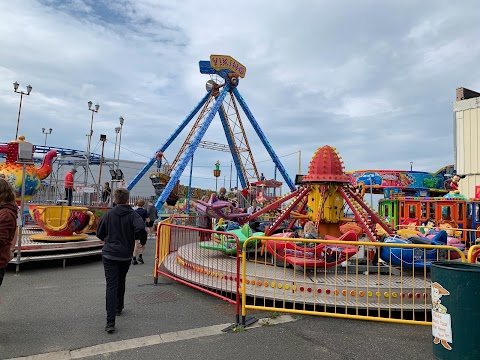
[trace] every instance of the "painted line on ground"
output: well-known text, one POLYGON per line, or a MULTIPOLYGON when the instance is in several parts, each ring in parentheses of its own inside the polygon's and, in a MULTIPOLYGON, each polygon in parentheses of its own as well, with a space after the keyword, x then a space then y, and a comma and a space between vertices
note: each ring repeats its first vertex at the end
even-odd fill
MULTIPOLYGON (((23 357, 13 358, 9 360, 63 360, 78 359, 95 356, 114 353, 149 346, 200 338, 208 336, 226 334, 222 331, 232 324, 232 323, 222 324, 173 332, 142 337, 129 339, 101 344, 77 349, 46 353, 23 357)), ((274 318, 265 317, 246 329, 251 329, 296 321, 297 319, 290 315, 284 315, 274 318)))

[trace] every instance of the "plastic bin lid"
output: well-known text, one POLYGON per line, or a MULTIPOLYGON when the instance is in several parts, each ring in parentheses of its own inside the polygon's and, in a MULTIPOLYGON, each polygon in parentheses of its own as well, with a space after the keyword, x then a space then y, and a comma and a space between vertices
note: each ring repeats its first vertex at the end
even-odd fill
POLYGON ((455 261, 437 261, 431 263, 431 266, 437 268, 441 268, 445 269, 462 271, 473 272, 480 272, 480 264, 475 264, 463 262, 455 261))

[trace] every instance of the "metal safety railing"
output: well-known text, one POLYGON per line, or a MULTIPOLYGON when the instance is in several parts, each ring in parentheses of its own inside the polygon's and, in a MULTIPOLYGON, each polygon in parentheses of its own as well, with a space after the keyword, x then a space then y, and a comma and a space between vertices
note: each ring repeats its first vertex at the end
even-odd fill
POLYGON ((242 324, 248 310, 271 311, 398 323, 431 325, 430 268, 430 262, 440 260, 455 260, 465 262, 465 256, 459 248, 451 246, 438 246, 422 244, 411 244, 291 238, 267 237, 250 237, 243 243, 241 279, 242 309, 242 324), (247 249, 254 248, 261 244, 261 252, 247 253, 247 249))
POLYGON ((236 324, 240 322, 240 296, 239 289, 240 269, 240 256, 241 246, 238 238, 235 234, 203 228, 198 228, 177 224, 179 220, 191 225, 199 220, 194 217, 180 217, 176 216, 159 223, 157 230, 154 276, 154 282, 157 283, 160 275, 164 276, 203 292, 232 303, 236 305, 236 324))

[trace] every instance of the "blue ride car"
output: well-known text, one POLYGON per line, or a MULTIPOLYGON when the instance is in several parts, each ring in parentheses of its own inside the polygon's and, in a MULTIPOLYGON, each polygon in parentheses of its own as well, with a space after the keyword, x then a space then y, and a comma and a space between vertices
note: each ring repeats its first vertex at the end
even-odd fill
POLYGON ((382 183, 382 178, 377 173, 373 172, 365 172, 362 176, 358 177, 356 181, 357 184, 361 182, 363 182, 365 186, 376 185, 381 185, 382 183), (372 183, 369 182, 372 181, 372 183))

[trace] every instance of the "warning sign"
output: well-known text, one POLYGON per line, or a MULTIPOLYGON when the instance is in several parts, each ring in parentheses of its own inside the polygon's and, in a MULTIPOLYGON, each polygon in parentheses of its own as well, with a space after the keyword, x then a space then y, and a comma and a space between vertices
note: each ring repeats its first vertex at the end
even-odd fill
POLYGON ((432 335, 436 338, 452 343, 451 317, 450 314, 442 314, 438 312, 432 310, 432 335))

